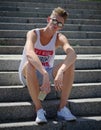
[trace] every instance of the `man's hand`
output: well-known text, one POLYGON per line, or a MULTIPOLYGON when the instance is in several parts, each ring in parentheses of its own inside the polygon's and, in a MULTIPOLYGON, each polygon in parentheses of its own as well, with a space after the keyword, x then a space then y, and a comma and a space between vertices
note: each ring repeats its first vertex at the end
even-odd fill
POLYGON ((51 91, 50 86, 49 74, 46 72, 43 76, 43 83, 41 87, 40 86, 41 91, 43 91, 47 94, 51 91))
POLYGON ((54 80, 54 83, 56 91, 61 91, 63 86, 63 71, 59 70, 58 70, 57 74, 54 80))

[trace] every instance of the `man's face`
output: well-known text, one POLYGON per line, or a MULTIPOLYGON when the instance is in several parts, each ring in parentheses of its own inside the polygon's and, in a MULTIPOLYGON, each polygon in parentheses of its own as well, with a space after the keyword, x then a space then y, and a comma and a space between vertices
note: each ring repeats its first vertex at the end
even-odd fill
POLYGON ((49 25, 50 29, 54 30, 52 31, 57 31, 62 29, 64 25, 64 20, 61 16, 57 15, 51 15, 49 18, 49 25))

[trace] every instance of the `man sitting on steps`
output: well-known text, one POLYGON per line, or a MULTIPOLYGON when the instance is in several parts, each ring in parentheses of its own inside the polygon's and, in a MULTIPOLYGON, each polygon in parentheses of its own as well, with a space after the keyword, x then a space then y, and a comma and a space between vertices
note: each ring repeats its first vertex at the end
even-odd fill
POLYGON ((33 101, 35 105, 37 115, 36 120, 37 123, 43 123, 47 122, 45 115, 46 112, 43 109, 40 99, 38 97, 40 90, 46 94, 47 94, 51 91, 50 84, 50 80, 54 79, 55 90, 57 91, 61 91, 61 96, 60 103, 58 108, 57 115, 58 118, 62 118, 65 120, 71 121, 72 120, 76 120, 76 118, 70 111, 66 106, 68 98, 69 98, 70 92, 71 91, 74 78, 74 65, 76 58, 76 54, 74 50, 70 45, 66 37, 61 33, 57 31, 61 30, 63 27, 65 22, 68 15, 64 9, 60 7, 58 7, 53 10, 51 14, 47 19, 47 26, 43 28, 39 28, 31 30, 27 33, 27 37, 25 46, 23 52, 21 63, 19 69, 19 73, 20 79, 23 84, 25 84, 25 80, 28 87, 29 92, 33 101), (53 63, 54 63, 55 49, 59 47, 62 47, 66 54, 66 57, 63 62, 58 64, 54 66, 53 63), (41 86, 41 87, 38 86, 42 85, 41 86))

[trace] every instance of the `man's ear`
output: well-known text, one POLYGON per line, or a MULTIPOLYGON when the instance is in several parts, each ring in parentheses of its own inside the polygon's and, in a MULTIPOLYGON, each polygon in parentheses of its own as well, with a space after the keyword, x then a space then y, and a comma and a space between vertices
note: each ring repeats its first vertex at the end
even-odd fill
POLYGON ((50 16, 48 16, 47 21, 48 24, 51 18, 50 17, 50 16))

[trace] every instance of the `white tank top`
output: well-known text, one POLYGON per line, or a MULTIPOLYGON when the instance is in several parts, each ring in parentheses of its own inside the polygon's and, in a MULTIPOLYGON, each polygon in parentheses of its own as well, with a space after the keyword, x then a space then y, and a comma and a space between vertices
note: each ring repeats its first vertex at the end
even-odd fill
MULTIPOLYGON (((37 36, 37 38, 34 48, 35 53, 37 54, 42 64, 45 68, 52 68, 54 63, 55 51, 55 45, 56 41, 57 33, 54 34, 52 38, 49 42, 48 44, 43 46, 40 41, 40 29, 34 29, 36 30, 32 30, 36 32, 37 36)), ((19 74, 20 80, 22 83, 23 84, 24 84, 22 80, 22 70, 24 65, 27 61, 26 53, 25 48, 24 48, 21 61, 19 68, 19 74)))

